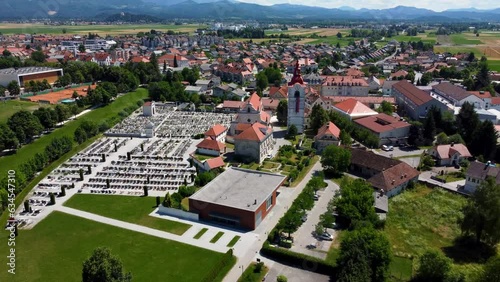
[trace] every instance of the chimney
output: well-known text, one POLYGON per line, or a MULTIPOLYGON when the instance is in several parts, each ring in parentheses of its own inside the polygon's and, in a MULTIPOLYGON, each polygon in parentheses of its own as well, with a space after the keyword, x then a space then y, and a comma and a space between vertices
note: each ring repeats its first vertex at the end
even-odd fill
POLYGON ((257 204, 257 200, 255 198, 254 203, 255 206, 257 204))
POLYGON ((394 178, 392 181, 392 184, 396 183, 395 182, 394 178))
POLYGON ((453 147, 454 146, 454 142, 451 142, 450 146, 453 147))

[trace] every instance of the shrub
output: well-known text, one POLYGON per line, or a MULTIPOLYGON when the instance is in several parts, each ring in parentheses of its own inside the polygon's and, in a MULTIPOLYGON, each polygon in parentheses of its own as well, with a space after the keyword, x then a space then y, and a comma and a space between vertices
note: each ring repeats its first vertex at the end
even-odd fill
POLYGON ((263 262, 259 262, 257 263, 256 264, 254 270, 255 273, 260 273, 262 270, 264 266, 264 263, 263 262))
POLYGON ((277 278, 277 282, 286 282, 288 281, 286 276, 282 275, 279 275, 277 278))

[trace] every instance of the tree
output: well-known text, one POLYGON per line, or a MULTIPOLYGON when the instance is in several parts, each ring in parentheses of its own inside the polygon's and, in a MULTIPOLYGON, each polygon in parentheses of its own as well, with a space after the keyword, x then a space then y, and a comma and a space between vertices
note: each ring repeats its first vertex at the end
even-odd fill
POLYGON ((166 193, 168 194, 166 194, 163 202, 163 206, 166 207, 170 207, 172 206, 172 202, 171 197, 169 192, 166 193))
POLYGON ((8 57, 11 56, 11 52, 9 50, 5 49, 4 49, 2 53, 2 54, 4 57, 8 57))
POLYGON ((434 281, 438 282, 441 281, 445 281, 447 276, 451 269, 451 264, 450 259, 446 258, 442 253, 435 251, 428 251, 419 258, 420 265, 417 271, 415 279, 417 281, 434 281))
POLYGON ((347 171, 350 164, 351 158, 351 152, 347 149, 338 146, 332 145, 328 145, 323 151, 321 161, 322 166, 326 173, 333 174, 339 174, 343 172, 347 171))
POLYGON ((343 33, 339 32, 336 34, 337 38, 340 38, 338 39, 342 38, 342 34, 343 33))
POLYGON ((50 129, 54 127, 57 121, 57 120, 54 119, 54 115, 51 113, 53 110, 46 108, 41 107, 33 112, 33 116, 34 114, 39 120, 42 125, 46 130, 50 129))
POLYGON ((14 95, 19 95, 20 93, 20 88, 18 83, 16 83, 18 82, 14 80, 8 83, 10 84, 7 85, 7 89, 12 97, 14 95))
POLYGON ((469 147, 471 154, 478 156, 480 155, 487 159, 492 159, 495 155, 498 136, 494 126, 492 122, 488 120, 483 121, 485 122, 481 122, 474 132, 472 140, 469 147))
POLYGON ((93 251, 92 255, 84 261, 83 265, 82 276, 82 282, 124 282, 131 281, 132 276, 130 272, 125 274, 123 271, 123 266, 121 260, 116 256, 111 254, 110 250, 105 247, 99 247, 93 251))
POLYGON ((283 124, 287 124, 288 107, 288 103, 286 99, 283 99, 282 101, 281 99, 277 107, 277 118, 279 123, 285 125, 283 124))
POLYGON ((475 90, 479 90, 483 88, 487 87, 491 84, 491 80, 489 76, 489 70, 487 62, 482 60, 479 64, 479 70, 476 76, 475 86, 475 90))
POLYGON ((348 147, 350 147, 352 144, 352 140, 350 134, 346 131, 341 129, 339 138, 340 140, 342 145, 348 147))
POLYGON ((19 141, 16 136, 16 134, 12 131, 8 125, 4 123, 0 123, 0 151, 2 151, 6 149, 14 149, 18 147, 19 145, 19 141))
POLYGON ((472 144, 473 136, 475 131, 478 127, 480 122, 478 115, 474 110, 474 106, 466 101, 462 106, 456 118, 457 130, 464 140, 468 147, 472 144))
POLYGON ((319 105, 314 105, 311 112, 310 117, 310 125, 315 135, 320 127, 321 128, 327 121, 328 123, 328 115, 326 111, 319 105))
POLYGON ((84 53, 86 50, 85 46, 82 44, 80 44, 78 48, 78 49, 80 53, 84 53))
POLYGON ((178 56, 174 55, 174 63, 173 61, 174 68, 177 68, 178 66, 177 57, 178 56))
POLYGON ((29 111, 23 110, 17 112, 9 118, 7 123, 10 128, 16 135, 17 139, 21 142, 27 142, 32 140, 34 136, 38 135, 43 131, 43 127, 37 117, 32 114, 29 111))
POLYGON ((377 218, 375 211, 374 204, 373 189, 369 183, 362 179, 351 180, 348 178, 343 178, 340 187, 340 194, 334 198, 334 203, 339 216, 338 217, 339 223, 349 226, 357 221, 376 222, 377 218))
POLYGON ((475 59, 475 55, 474 52, 470 52, 470 53, 467 58, 467 61, 471 62, 475 61, 476 57, 475 59))
POLYGON ((392 104, 386 101, 382 101, 378 110, 383 113, 387 114, 388 115, 392 115, 393 111, 393 107, 392 104))
POLYGON ((297 134, 298 134, 298 130, 296 126, 293 123, 288 129, 287 133, 287 137, 290 139, 294 140, 297 134))
POLYGON ((479 282, 483 282, 500 281, 500 256, 497 255, 497 256, 490 258, 485 265, 484 268, 483 272, 478 280, 479 282))
POLYGON ((46 59, 45 54, 41 51, 35 51, 31 53, 31 59, 35 61, 40 63, 44 63, 46 59))
POLYGON ((256 84, 259 91, 261 92, 267 88, 269 83, 268 79, 264 72, 260 72, 255 76, 256 80, 256 84))
POLYGON ((433 111, 428 111, 426 118, 424 122, 423 135, 424 138, 429 144, 432 143, 436 134, 436 125, 433 113, 431 112, 433 111))
POLYGON ((484 182, 480 184, 474 194, 468 199, 467 203, 462 210, 464 216, 460 223, 462 234, 475 236, 477 243, 482 242, 492 246, 500 242, 500 185, 497 185, 495 179, 489 176, 484 182))
POLYGON ((340 245, 340 254, 337 263, 339 269, 337 281, 347 282, 358 281, 368 281, 379 282, 386 281, 388 277, 389 265, 391 261, 391 248, 388 240, 382 233, 378 232, 372 228, 364 228, 350 232, 349 236, 344 237, 340 245))

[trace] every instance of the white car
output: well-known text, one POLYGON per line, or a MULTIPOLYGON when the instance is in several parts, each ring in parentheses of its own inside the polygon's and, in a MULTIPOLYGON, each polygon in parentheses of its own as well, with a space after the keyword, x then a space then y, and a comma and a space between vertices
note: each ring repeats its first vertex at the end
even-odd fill
POLYGON ((319 235, 319 237, 320 239, 328 241, 332 241, 333 240, 333 236, 329 233, 327 232, 325 232, 319 235))
POLYGON ((394 150, 393 146, 382 145, 382 150, 387 151, 392 151, 394 150))

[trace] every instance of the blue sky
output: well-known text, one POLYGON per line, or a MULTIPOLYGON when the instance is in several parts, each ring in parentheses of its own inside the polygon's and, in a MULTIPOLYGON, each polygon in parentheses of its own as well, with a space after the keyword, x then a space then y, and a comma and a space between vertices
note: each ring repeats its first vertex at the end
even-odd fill
POLYGON ((331 8, 334 8, 342 6, 350 6, 354 8, 359 8, 382 9, 394 7, 399 5, 408 6, 414 6, 420 8, 425 8, 437 11, 440 11, 448 9, 467 8, 472 7, 479 9, 494 9, 500 7, 498 0, 438 0, 421 0, 417 1, 413 0, 369 0, 353 1, 331 0, 251 0, 237 0, 241 2, 254 3, 264 5, 270 5, 284 3, 312 6, 319 6, 331 8))

